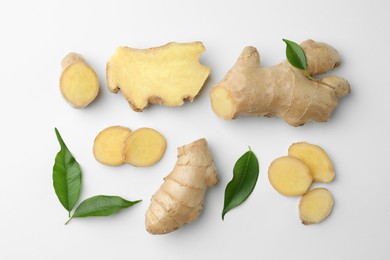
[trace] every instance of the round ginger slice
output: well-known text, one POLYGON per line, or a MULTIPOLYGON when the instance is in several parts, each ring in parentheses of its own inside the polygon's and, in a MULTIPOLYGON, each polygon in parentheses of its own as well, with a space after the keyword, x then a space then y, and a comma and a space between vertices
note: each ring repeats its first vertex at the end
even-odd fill
POLYGON ((288 153, 288 155, 297 158, 302 161, 308 166, 313 177, 314 181, 319 182, 329 183, 333 180, 335 175, 333 167, 332 162, 324 150, 320 146, 311 144, 304 142, 298 142, 300 143, 295 143, 290 146, 288 153))
POLYGON ((269 180, 271 184, 277 191, 283 195, 290 196, 298 196, 304 194, 308 190, 312 183, 313 179, 311 175, 308 167, 301 161, 295 158, 286 156, 275 159, 272 163, 269 168, 268 174, 269 180))
POLYGON ((103 164, 113 166, 117 166, 123 164, 124 162, 122 155, 122 150, 124 142, 129 135, 131 134, 131 130, 125 127, 119 126, 113 126, 106 128, 99 133, 95 139, 93 149, 94 156, 96 160, 103 164))
POLYGON ((62 66, 63 68, 60 80, 60 89, 63 96, 74 108, 84 108, 89 104, 97 97, 99 90, 99 81, 96 73, 85 61, 79 54, 74 53, 70 53, 62 60, 62 66))
POLYGON ((331 214, 333 207, 334 202, 331 193, 325 188, 316 188, 308 192, 301 198, 299 206, 299 214, 303 224, 313 224, 321 222, 325 219, 331 214))
POLYGON ((166 147, 166 141, 164 137, 157 131, 153 129, 149 128, 140 128, 135 131, 129 136, 125 140, 122 152, 122 154, 124 161, 134 166, 149 166, 154 164, 158 162, 162 157, 165 151, 166 147))

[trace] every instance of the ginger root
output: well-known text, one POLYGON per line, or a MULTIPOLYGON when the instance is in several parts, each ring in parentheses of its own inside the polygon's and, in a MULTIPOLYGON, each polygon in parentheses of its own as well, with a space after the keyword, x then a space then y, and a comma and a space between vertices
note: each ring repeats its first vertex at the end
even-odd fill
POLYGON ((185 100, 193 101, 194 97, 198 94, 210 72, 210 68, 199 63, 199 59, 205 48, 201 42, 185 43, 177 43, 173 42, 160 47, 145 49, 136 49, 125 47, 119 47, 111 58, 107 64, 107 79, 109 90, 116 94, 120 89, 134 111, 142 111, 149 103, 170 106, 181 106, 185 100))
POLYGON ((268 174, 269 180, 272 186, 280 193, 287 196, 297 196, 302 195, 307 192, 311 185, 313 180, 308 167, 303 162, 298 159, 289 156, 285 156, 274 160, 271 164, 269 168, 268 174))
POLYGON ((217 177, 211 154, 209 150, 205 139, 200 139, 196 141, 178 148, 178 158, 175 166, 172 172, 164 178, 164 182, 152 198, 151 203, 145 215, 145 225, 148 232, 152 234, 164 234, 175 230, 195 220, 200 214, 202 210, 204 198, 207 187, 214 186, 217 182, 217 177))
POLYGON ((93 152, 95 159, 101 163, 112 166, 120 165, 124 163, 124 160, 122 156, 122 151, 124 143, 127 137, 131 134, 131 130, 125 127, 119 126, 113 126, 106 128, 99 133, 95 138, 93 148, 93 152))
POLYGON ((164 137, 157 131, 153 129, 149 128, 140 128, 133 132, 125 139, 122 152, 123 160, 128 163, 134 166, 149 166, 154 164, 158 162, 162 157, 165 151, 166 147, 166 141, 164 137))
POLYGON ((291 145, 288 151, 288 155, 299 159, 307 165, 310 170, 310 172, 316 182, 323 182, 327 183, 332 181, 335 175, 334 172, 332 162, 324 150, 320 146, 311 144, 304 142, 298 142, 300 143, 295 143, 291 145))
POLYGON ((323 188, 316 188, 308 192, 301 198, 299 206, 299 214, 303 224, 312 224, 321 222, 325 219, 331 214, 333 207, 334 202, 331 193, 327 189, 323 188))
POLYGON ((99 83, 98 78, 95 72, 84 60, 81 55, 72 52, 65 56, 62 62, 62 72, 60 80, 60 89, 63 96, 73 107, 78 108, 84 108, 89 104, 97 97, 99 90, 99 83))
MULTIPOLYGON (((347 95, 350 91, 349 83, 345 79, 335 76, 328 76, 318 81, 314 81, 307 78, 303 71, 295 68, 285 61, 278 65, 268 68, 260 68, 260 56, 255 47, 245 47, 235 64, 225 76, 223 80, 213 87, 210 95, 213 111, 223 119, 233 119, 243 115, 251 115, 271 117, 276 116, 280 117, 293 126, 300 126, 311 120, 319 122, 324 122, 328 120, 333 110, 337 106, 338 98, 347 95)), ((336 50, 328 44, 308 40, 300 44, 306 55, 310 76, 321 74, 340 66, 340 57, 336 50)))

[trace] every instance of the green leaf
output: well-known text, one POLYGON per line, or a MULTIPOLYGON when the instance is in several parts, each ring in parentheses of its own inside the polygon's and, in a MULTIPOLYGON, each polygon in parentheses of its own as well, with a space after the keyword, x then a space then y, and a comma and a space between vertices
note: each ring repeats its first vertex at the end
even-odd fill
POLYGON ((258 161, 255 154, 250 150, 240 157, 236 163, 233 170, 233 178, 227 185, 225 191, 224 206, 222 214, 222 219, 224 219, 225 214, 232 209, 236 207, 242 203, 247 199, 254 189, 257 182, 259 171, 259 166, 258 161))
POLYGON ((81 170, 79 165, 71 153, 68 149, 61 136, 57 129, 55 127, 55 131, 59 144, 60 142, 61 150, 57 154, 55 159, 55 163, 53 167, 53 185, 57 196, 64 208, 69 212, 69 217, 71 211, 74 207, 79 197, 81 188, 81 170))
POLYGON ((73 215, 66 223, 67 224, 71 219, 76 218, 80 218, 92 216, 109 216, 114 214, 125 208, 130 207, 140 202, 142 200, 132 201, 128 201, 118 196, 114 196, 98 195, 85 200, 78 206, 73 215))
POLYGON ((286 53, 287 59, 291 65, 299 69, 306 70, 307 70, 307 62, 305 53, 301 46, 294 42, 286 39, 282 39, 286 44, 286 53))

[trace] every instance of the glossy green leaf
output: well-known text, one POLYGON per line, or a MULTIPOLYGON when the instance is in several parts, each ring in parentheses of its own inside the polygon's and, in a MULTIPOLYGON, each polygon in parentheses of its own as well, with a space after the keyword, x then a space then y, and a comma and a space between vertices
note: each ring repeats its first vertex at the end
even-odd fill
POLYGON ((81 170, 79 165, 67 147, 62 138, 58 130, 55 127, 55 131, 59 144, 60 142, 61 150, 57 154, 55 159, 55 163, 53 167, 53 185, 57 196, 64 208, 70 213, 76 204, 80 194, 81 186, 81 170))
POLYGON ((283 39, 287 46, 286 47, 286 53, 287 59, 291 65, 299 69, 306 70, 307 70, 307 63, 306 56, 303 49, 302 50, 301 46, 294 42, 286 39, 283 39))
POLYGON ((115 214, 121 210, 132 206, 142 201, 141 200, 133 201, 128 201, 118 196, 114 196, 98 195, 85 200, 78 206, 73 215, 66 224, 73 218, 80 218, 94 216, 109 216, 115 214))
POLYGON ((224 206, 222 214, 222 219, 224 219, 225 214, 232 209, 236 207, 245 201, 249 196, 252 192, 256 185, 259 173, 259 166, 258 161, 255 154, 250 150, 240 157, 236 163, 233 170, 233 178, 227 185, 225 191, 224 206))

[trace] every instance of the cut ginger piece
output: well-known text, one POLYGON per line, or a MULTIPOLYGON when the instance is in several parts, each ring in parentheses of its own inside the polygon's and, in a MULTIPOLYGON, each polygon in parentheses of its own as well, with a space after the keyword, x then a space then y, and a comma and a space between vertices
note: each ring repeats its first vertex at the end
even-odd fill
POLYGON ((298 159, 289 156, 285 156, 276 159, 272 162, 269 168, 268 174, 269 180, 272 186, 280 193, 287 196, 298 196, 304 194, 308 190, 312 183, 313 179, 310 173, 309 169, 303 162, 298 159))
POLYGON ((149 166, 154 164, 159 161, 162 157, 165 151, 166 147, 166 141, 164 137, 157 131, 153 129, 149 128, 140 128, 135 131, 125 139, 123 147, 122 154, 124 161, 134 166, 149 166))
POLYGON ((335 175, 334 172, 332 162, 324 150, 320 146, 311 144, 304 142, 298 142, 300 143, 295 143, 290 146, 288 153, 288 155, 299 159, 305 163, 309 168, 314 180, 314 181, 327 183, 332 181, 335 175))
POLYGON ((333 207, 334 202, 331 193, 325 188, 316 188, 308 192, 301 198, 299 206, 299 214, 303 224, 312 224, 321 222, 325 219, 331 214, 333 207))
POLYGON ((132 109, 139 112, 143 110, 149 103, 170 106, 181 106, 186 99, 192 101, 199 92, 210 73, 210 68, 199 63, 199 59, 205 48, 201 42, 183 43, 178 43, 172 42, 163 46, 146 49, 137 49, 126 47, 119 47, 111 58, 107 64, 107 77, 108 87, 110 91, 116 93, 121 90, 123 95, 128 101, 132 109))
POLYGON ((122 155, 122 151, 124 143, 127 137, 131 134, 131 130, 128 128, 120 126, 113 126, 106 128, 99 133, 95 139, 93 147, 93 151, 95 159, 101 163, 112 166, 117 166, 123 164, 124 162, 122 155))
POLYGON ((60 80, 60 89, 63 96, 74 108, 84 108, 89 104, 97 97, 99 90, 99 83, 97 75, 93 69, 85 62, 81 55, 72 52, 65 56, 62 62, 62 72, 60 80))

